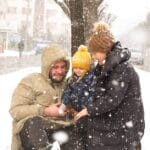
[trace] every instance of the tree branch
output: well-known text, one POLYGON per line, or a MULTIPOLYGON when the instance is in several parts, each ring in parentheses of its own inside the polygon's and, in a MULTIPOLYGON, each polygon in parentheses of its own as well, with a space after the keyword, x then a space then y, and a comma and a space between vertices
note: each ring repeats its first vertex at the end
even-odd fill
POLYGON ((64 0, 64 2, 68 8, 69 10, 69 1, 71 0, 64 0))
POLYGON ((100 4, 105 0, 95 0, 94 4, 95 2, 95 5, 100 6, 100 4))
POLYGON ((68 6, 68 2, 69 1, 65 0, 65 2, 59 2, 58 0, 54 0, 62 9, 68 18, 70 18, 70 11, 68 6))

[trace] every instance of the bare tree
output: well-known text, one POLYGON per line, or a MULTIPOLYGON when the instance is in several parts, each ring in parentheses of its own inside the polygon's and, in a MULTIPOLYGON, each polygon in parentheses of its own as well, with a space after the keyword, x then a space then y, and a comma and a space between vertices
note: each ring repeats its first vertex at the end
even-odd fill
POLYGON ((106 22, 111 26, 111 25, 115 20, 117 17, 114 15, 108 12, 107 13, 108 4, 103 3, 99 6, 98 11, 98 20, 102 20, 106 22))
POLYGON ((97 13, 99 5, 104 1, 102 0, 94 0, 96 1, 90 0, 63 0, 61 3, 60 0, 55 0, 56 3, 62 8, 65 13, 71 20, 71 28, 72 42, 72 54, 76 51, 77 47, 81 44, 85 44, 89 38, 92 32, 93 24, 94 22, 98 21, 98 13, 97 13))

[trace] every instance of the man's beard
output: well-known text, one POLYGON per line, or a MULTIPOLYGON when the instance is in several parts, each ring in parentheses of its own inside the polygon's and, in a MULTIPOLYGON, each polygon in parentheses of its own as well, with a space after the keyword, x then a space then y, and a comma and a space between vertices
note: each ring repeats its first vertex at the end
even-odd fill
POLYGON ((49 80, 50 78, 52 82, 55 83, 59 83, 63 81, 65 77, 65 74, 62 78, 62 79, 59 80, 55 79, 55 76, 49 75, 49 80))

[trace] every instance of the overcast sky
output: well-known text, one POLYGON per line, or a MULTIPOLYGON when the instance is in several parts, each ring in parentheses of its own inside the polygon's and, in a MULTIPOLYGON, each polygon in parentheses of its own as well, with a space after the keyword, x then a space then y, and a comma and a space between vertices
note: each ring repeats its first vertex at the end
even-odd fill
POLYGON ((113 29, 116 35, 120 34, 120 33, 124 32, 129 29, 136 25, 140 22, 145 20, 147 12, 149 11, 150 13, 150 0, 105 0, 105 4, 106 2, 108 5, 108 11, 111 12, 117 16, 117 18, 113 25, 112 29, 113 29))

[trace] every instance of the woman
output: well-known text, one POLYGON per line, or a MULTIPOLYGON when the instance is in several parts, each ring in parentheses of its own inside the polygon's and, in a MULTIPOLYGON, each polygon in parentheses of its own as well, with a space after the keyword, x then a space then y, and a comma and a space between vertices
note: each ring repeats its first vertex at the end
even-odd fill
POLYGON ((88 149, 91 150, 140 150, 140 141, 144 133, 145 124, 144 121, 144 113, 141 95, 140 87, 139 78, 136 72, 132 66, 128 61, 130 57, 130 53, 127 48, 122 48, 120 42, 115 42, 114 38, 107 24, 103 22, 99 22, 95 27, 94 32, 89 41, 89 49, 94 60, 99 61, 94 71, 97 79, 97 83, 95 89, 95 93, 94 100, 92 105, 88 105, 86 109, 76 115, 75 119, 77 120, 86 115, 89 115, 88 126, 88 149))

